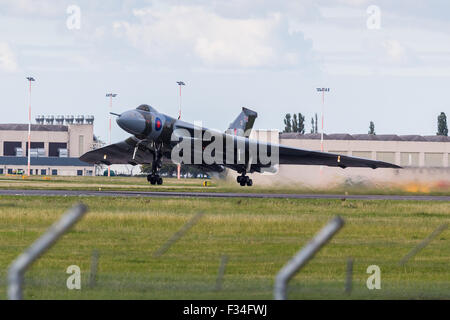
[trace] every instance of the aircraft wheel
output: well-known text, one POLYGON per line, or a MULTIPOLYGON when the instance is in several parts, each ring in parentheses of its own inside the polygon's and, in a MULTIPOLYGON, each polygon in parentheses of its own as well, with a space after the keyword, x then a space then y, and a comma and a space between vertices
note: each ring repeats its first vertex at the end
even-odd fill
POLYGON ((153 185, 155 185, 157 182, 158 176, 152 175, 148 175, 147 178, 148 182, 153 185))
POLYGON ((252 179, 247 179, 247 186, 252 186, 252 179))
POLYGON ((236 178, 237 182, 237 183, 241 183, 242 177, 243 176, 237 176, 237 180, 236 178))
POLYGON ((159 176, 156 180, 156 181, 158 185, 162 185, 163 183, 163 179, 160 177, 159 176))
POLYGON ((240 184, 241 186, 245 186, 246 184, 246 182, 242 180, 241 179, 240 184))

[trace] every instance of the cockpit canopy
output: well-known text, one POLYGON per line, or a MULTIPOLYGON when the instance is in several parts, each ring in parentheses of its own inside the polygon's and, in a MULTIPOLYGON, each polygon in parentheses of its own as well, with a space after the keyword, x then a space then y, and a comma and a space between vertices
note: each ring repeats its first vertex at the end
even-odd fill
POLYGON ((143 105, 138 106, 136 109, 148 112, 157 112, 156 109, 155 109, 149 105, 145 104, 141 104, 143 105))

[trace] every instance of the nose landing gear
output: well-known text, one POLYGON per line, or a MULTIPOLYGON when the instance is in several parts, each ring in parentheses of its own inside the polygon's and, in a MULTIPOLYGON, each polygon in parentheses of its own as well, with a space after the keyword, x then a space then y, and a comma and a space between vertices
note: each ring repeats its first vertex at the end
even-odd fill
POLYGON ((250 179, 244 172, 239 176, 237 178, 237 182, 242 186, 248 185, 246 186, 252 186, 252 179, 250 179))
POLYGON ((150 184, 155 185, 155 184, 160 185, 164 184, 163 183, 163 179, 159 176, 158 172, 159 170, 162 166, 162 154, 159 148, 155 148, 155 151, 152 164, 152 173, 147 176, 147 180, 150 184))
POLYGON ((155 185, 155 184, 162 185, 163 181, 163 179, 157 174, 151 174, 147 176, 147 179, 150 184, 155 185))

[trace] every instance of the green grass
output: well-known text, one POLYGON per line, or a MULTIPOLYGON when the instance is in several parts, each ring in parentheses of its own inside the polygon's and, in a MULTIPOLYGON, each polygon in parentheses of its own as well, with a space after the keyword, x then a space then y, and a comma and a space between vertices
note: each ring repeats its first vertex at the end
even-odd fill
POLYGON ((306 200, 288 199, 218 199, 75 197, 27 197, 1 196, 0 204, 0 298, 6 298, 6 270, 11 261, 47 229, 65 210, 78 201, 87 204, 90 209, 87 215, 51 249, 33 265, 26 275, 25 298, 36 299, 271 299, 274 279, 277 272, 321 227, 335 215, 345 218, 346 225, 291 282, 289 292, 290 299, 380 299, 384 298, 407 299, 450 299, 450 233, 448 228, 404 266, 399 266, 399 260, 439 226, 450 221, 450 206, 448 202, 306 200), (159 258, 153 258, 153 253, 198 212, 206 213, 191 230, 159 258), (81 268, 82 290, 67 290, 65 269, 73 263, 81 268), (381 290, 368 290, 365 284, 367 279, 366 268, 373 263, 381 267, 381 290), (353 291, 350 297, 344 293, 346 262, 348 257, 355 258, 353 291), (96 287, 89 288, 88 283, 92 251, 99 250, 99 267, 96 287), (214 291, 221 255, 229 257, 221 292, 214 291))
POLYGON ((213 179, 208 181, 212 184, 208 187, 203 187, 202 184, 205 179, 188 179, 164 178, 163 186, 149 184, 145 177, 105 177, 101 176, 87 177, 75 177, 53 176, 49 177, 35 176, 22 178, 22 176, 0 175, 0 189, 41 189, 64 190, 109 191, 150 191, 173 192, 226 192, 291 194, 295 193, 338 194, 364 195, 368 194, 391 195, 429 195, 446 196, 450 195, 450 184, 444 184, 408 183, 397 184, 389 183, 377 185, 348 185, 344 184, 326 188, 314 187, 302 184, 279 184, 267 185, 255 183, 251 188, 239 186, 234 180, 225 180, 213 179))

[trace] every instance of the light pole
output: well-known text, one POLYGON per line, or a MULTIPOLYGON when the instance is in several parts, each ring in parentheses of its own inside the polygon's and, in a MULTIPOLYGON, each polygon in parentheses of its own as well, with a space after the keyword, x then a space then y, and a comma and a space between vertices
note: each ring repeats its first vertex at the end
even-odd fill
POLYGON ((28 121, 29 119, 28 128, 28 150, 27 155, 28 159, 27 164, 27 175, 30 176, 30 158, 31 138, 31 82, 36 80, 32 77, 28 77, 26 78, 29 82, 29 104, 28 121))
MULTIPOLYGON (((181 87, 186 85, 185 84, 183 81, 177 81, 177 83, 179 86, 179 112, 178 119, 182 118, 181 117, 181 100, 182 102, 181 95, 181 87)), ((180 177, 181 166, 179 163, 177 166, 177 178, 179 181, 180 177)))
MULTIPOLYGON (((117 94, 113 93, 107 93, 106 96, 110 98, 110 112, 112 112, 112 98, 117 96, 117 94)), ((112 127, 111 123, 112 121, 111 117, 111 113, 109 113, 109 144, 111 144, 111 133, 112 127)), ((108 165, 108 177, 110 177, 110 165, 108 165)))
POLYGON ((186 84, 182 81, 177 81, 177 83, 179 86, 179 112, 178 119, 182 118, 181 117, 181 87, 185 85, 186 84))
POLYGON ((317 92, 322 92, 322 104, 321 125, 321 149, 322 153, 324 151, 323 144, 324 125, 324 96, 325 92, 329 92, 330 90, 330 88, 317 88, 317 92))

